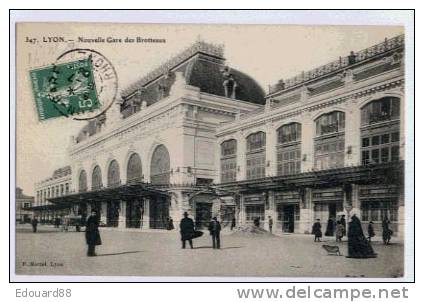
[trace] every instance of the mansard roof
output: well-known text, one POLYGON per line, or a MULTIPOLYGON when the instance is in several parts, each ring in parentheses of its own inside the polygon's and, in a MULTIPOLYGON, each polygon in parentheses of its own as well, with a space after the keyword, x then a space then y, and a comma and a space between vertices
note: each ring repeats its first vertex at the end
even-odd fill
MULTIPOLYGON (((182 72, 187 84, 200 88, 201 92, 207 93, 219 96, 225 96, 224 82, 226 78, 223 72, 226 69, 222 46, 217 46, 199 41, 178 55, 165 63, 142 78, 123 91, 122 95, 124 102, 121 109, 126 117, 125 110, 135 99, 140 103, 144 101, 148 106, 169 95, 170 89, 175 80, 175 72, 182 72)), ((258 83, 251 77, 240 71, 230 68, 229 72, 233 77, 237 84, 235 96, 235 100, 241 100, 258 104, 265 104, 265 93, 258 83)))

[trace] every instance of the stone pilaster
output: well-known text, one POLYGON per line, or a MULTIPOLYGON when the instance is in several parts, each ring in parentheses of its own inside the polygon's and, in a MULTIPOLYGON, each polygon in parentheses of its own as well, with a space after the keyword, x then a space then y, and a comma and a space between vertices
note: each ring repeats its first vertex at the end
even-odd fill
POLYGON ((274 191, 268 191, 267 195, 267 199, 265 202, 265 219, 264 228, 269 231, 269 216, 272 218, 273 222, 273 232, 275 232, 277 228, 276 227, 277 218, 275 204, 275 196, 274 191))
POLYGON ((314 131, 315 127, 313 122, 311 119, 310 113, 305 113, 302 117, 303 122, 302 123, 302 131, 301 154, 301 160, 302 158, 301 167, 301 172, 307 172, 312 170, 314 166, 314 157, 313 159, 314 153, 314 131))
POLYGON ((183 216, 183 212, 185 211, 189 212, 188 209, 189 205, 185 205, 183 201, 183 194, 180 192, 173 192, 173 193, 170 198, 170 202, 169 215, 173 220, 174 222, 174 227, 178 228, 179 223, 176 223, 181 220, 183 216))
POLYGON ((150 199, 147 197, 146 196, 143 200, 143 210, 141 220, 140 228, 143 229, 150 229, 150 199))
POLYGON ((100 221, 101 222, 106 224, 107 222, 107 202, 101 202, 101 206, 100 221))
POLYGON ((356 103, 352 103, 350 108, 346 111, 345 122, 345 155, 344 166, 355 166, 360 165, 361 156, 360 131, 361 118, 360 113, 360 109, 356 103))
POLYGON ((236 180, 238 181, 247 179, 246 178, 246 140, 243 136, 241 132, 238 133, 237 144, 237 173, 236 180))
POLYGON ((276 166, 277 160, 276 155, 277 137, 277 133, 274 128, 272 123, 267 123, 266 128, 266 171, 265 173, 267 177, 271 176, 275 176, 276 174, 277 167, 276 166))
POLYGON ((245 220, 245 212, 244 197, 242 193, 240 196, 240 208, 238 220, 239 221, 239 225, 245 225, 246 221, 245 220))
POLYGON ((306 188, 304 194, 304 204, 300 203, 300 219, 298 225, 298 231, 299 233, 308 234, 312 231, 311 230, 313 222, 314 213, 313 212, 312 195, 312 191, 310 188, 306 188))
POLYGON ((118 223, 118 228, 122 229, 126 228, 126 201, 122 201, 121 199, 120 204, 119 218, 118 223))

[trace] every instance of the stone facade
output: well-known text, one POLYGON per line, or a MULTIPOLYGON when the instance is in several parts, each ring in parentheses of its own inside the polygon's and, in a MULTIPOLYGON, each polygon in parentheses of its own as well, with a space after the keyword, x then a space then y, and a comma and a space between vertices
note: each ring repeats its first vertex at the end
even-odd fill
POLYGON ((97 208, 105 225, 122 228, 166 228, 169 217, 176 223, 185 211, 194 217, 197 227, 204 227, 211 217, 218 216, 226 228, 235 216, 237 224, 249 224, 258 216, 263 227, 268 228, 268 217, 273 217, 275 231, 309 233, 314 219, 320 218, 325 229, 329 218, 337 219, 343 214, 357 213, 365 220, 376 220, 377 229, 382 216, 389 215, 399 235, 403 233, 403 184, 389 179, 372 180, 373 170, 394 163, 402 163, 405 155, 403 37, 400 36, 285 81, 280 80, 261 101, 261 92, 250 78, 226 66, 220 50, 205 44, 195 46, 167 63, 166 67, 154 72, 128 88, 120 101, 107 111, 106 115, 93 122, 72 139, 69 148, 70 163, 72 171, 72 195, 79 198, 79 211, 89 212, 93 207, 97 208), (158 194, 142 195, 109 194, 105 199, 92 201, 104 192, 127 192, 133 183, 156 190, 158 194))

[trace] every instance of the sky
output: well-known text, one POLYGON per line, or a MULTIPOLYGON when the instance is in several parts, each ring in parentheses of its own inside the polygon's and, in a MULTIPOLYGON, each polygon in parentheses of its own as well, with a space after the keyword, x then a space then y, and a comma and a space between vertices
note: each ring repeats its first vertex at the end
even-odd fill
POLYGON ((275 25, 173 25, 60 23, 36 24, 22 23, 17 26, 17 83, 16 114, 17 186, 22 187, 26 195, 34 195, 34 183, 51 176, 55 169, 69 164, 67 153, 71 135, 76 135, 84 123, 66 117, 39 122, 28 76, 30 69, 51 64, 63 51, 74 48, 90 48, 100 52, 112 63, 117 71, 119 90, 124 89, 150 71, 192 44, 199 38, 206 42, 225 45, 226 65, 246 73, 255 79, 268 92, 268 85, 274 84, 280 79, 286 79, 337 59, 340 56, 347 56, 351 50, 358 51, 383 41, 387 37, 389 38, 403 33, 403 27, 383 26, 329 26, 275 25), (79 37, 89 38, 108 37, 119 38, 123 40, 127 37, 160 38, 166 39, 166 43, 59 43, 43 43, 43 39, 55 36, 60 36, 77 41, 79 37), (37 38, 38 43, 26 42, 32 38, 37 38))

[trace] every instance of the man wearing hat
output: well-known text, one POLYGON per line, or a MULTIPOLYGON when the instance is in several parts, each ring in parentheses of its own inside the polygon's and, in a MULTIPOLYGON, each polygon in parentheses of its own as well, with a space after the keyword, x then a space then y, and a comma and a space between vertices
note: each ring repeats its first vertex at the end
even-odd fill
POLYGON ((208 227, 210 234, 212 237, 213 248, 216 249, 214 248, 220 249, 220 235, 221 227, 219 222, 217 219, 217 217, 213 217, 212 221, 209 223, 209 227, 208 227))
POLYGON ((184 250, 186 246, 186 242, 188 239, 191 248, 193 248, 193 244, 192 239, 194 235, 194 223, 192 219, 188 217, 188 213, 184 211, 184 218, 181 220, 180 225, 180 229, 182 245, 182 247, 184 250))
POLYGON ((100 235, 98 227, 99 227, 99 219, 95 210, 94 209, 91 213, 91 214, 87 220, 86 227, 86 242, 88 246, 87 256, 92 257, 92 256, 96 256, 95 251, 95 247, 96 245, 100 245, 102 244, 100 235))

